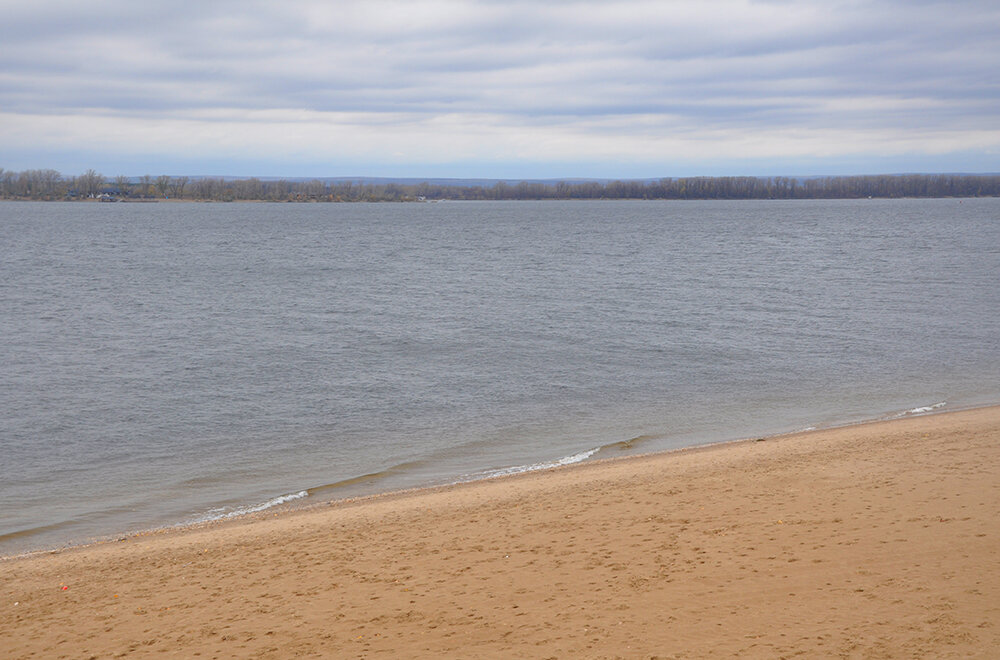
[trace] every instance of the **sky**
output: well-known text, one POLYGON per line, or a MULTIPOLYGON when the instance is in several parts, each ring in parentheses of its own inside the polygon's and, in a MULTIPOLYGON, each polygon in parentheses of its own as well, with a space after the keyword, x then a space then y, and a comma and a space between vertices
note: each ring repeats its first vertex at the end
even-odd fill
POLYGON ((314 177, 629 178, 963 172, 1000 172, 1000 1, 825 1, 741 0, 596 2, 568 0, 389 1, 119 0, 0 0, 0 166, 9 170, 52 168, 70 176, 92 168, 108 176, 149 174, 314 177))

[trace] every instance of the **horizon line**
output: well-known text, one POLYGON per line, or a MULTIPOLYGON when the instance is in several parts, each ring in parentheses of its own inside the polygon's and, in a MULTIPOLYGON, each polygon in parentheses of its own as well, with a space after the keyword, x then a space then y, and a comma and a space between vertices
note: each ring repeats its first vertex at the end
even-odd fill
POLYGON ((145 177, 185 177, 197 179, 209 179, 238 180, 255 179, 263 181, 371 181, 416 183, 429 182, 535 183, 633 182, 649 182, 685 179, 721 179, 730 178, 753 179, 766 179, 785 178, 803 180, 813 179, 887 176, 891 177, 912 176, 1000 176, 1000 172, 944 171, 912 171, 840 174, 699 174, 627 177, 603 176, 572 176, 568 177, 548 176, 536 177, 444 176, 430 176, 426 177, 407 175, 394 176, 376 175, 291 175, 287 176, 277 175, 193 174, 188 173, 170 174, 105 174, 91 168, 79 173, 69 174, 53 168, 28 168, 16 170, 0 167, 0 173, 20 174, 33 171, 38 172, 48 171, 57 173, 61 177, 72 177, 83 176, 91 172, 102 177, 114 178, 121 177, 140 180, 145 177))

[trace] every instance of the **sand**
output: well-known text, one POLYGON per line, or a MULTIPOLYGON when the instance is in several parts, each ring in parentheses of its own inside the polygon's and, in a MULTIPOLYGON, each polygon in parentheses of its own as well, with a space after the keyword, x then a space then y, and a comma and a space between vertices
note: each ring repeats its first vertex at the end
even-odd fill
POLYGON ((1000 408, 985 408, 721 445, 695 450, 593 463, 485 482, 380 497, 12 559, 0 561, 0 654, 9 658, 109 657, 676 658, 722 657, 997 658, 1000 644, 1000 408))

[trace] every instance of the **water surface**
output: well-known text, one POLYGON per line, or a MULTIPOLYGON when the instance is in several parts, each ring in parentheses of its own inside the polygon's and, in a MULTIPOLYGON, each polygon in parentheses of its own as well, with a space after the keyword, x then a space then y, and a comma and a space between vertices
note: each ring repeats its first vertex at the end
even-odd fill
POLYGON ((865 419, 946 402, 948 408, 1000 401, 1000 199, 753 202, 448 202, 436 204, 0 204, 0 365, 0 503, 0 553, 220 515, 273 503, 282 496, 331 497, 458 480, 533 465, 611 455, 619 449, 592 450, 637 437, 632 451, 647 451, 865 419))

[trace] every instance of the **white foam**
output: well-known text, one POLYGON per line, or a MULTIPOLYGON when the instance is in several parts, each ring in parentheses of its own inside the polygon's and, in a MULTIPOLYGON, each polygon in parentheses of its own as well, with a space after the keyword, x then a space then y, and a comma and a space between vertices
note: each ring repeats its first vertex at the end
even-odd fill
POLYGON ((887 419, 893 419, 911 415, 918 415, 928 413, 943 407, 948 403, 943 401, 927 406, 917 407, 888 416, 887 419))
POLYGON ((928 406, 920 407, 908 410, 905 414, 919 414, 929 412, 942 407, 946 405, 946 402, 941 402, 928 406))
POLYGON ((308 492, 304 490, 298 492, 279 496, 258 504, 245 506, 232 509, 224 508, 216 509, 212 509, 202 516, 197 518, 194 522, 206 522, 233 518, 262 511, 295 500, 304 498, 308 496, 308 492))
POLYGON ((581 462, 589 458, 601 450, 599 447, 551 461, 536 463, 527 465, 515 466, 487 471, 468 476, 462 481, 485 479, 553 468, 581 462))

